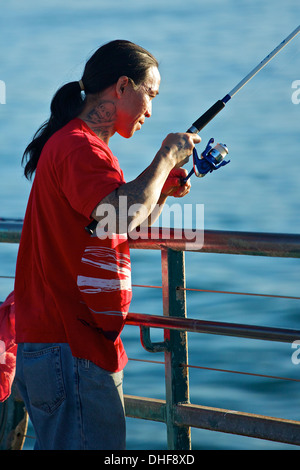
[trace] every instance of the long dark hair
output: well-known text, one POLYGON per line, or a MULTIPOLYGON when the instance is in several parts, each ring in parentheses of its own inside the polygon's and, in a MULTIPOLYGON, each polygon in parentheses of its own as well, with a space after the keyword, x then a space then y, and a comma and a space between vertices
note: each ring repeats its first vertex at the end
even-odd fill
MULTIPOLYGON (((144 81, 146 77, 148 69, 153 66, 158 67, 158 63, 154 56, 143 48, 129 41, 121 40, 116 40, 108 43, 99 48, 90 58, 85 65, 84 72, 81 79, 84 87, 85 95, 99 93, 118 81, 119 77, 123 75, 127 76, 137 85, 144 81)), ((36 169, 40 155, 44 146, 47 141, 54 133, 80 114, 84 107, 86 101, 82 97, 80 83, 78 81, 68 83, 61 87, 55 94, 52 100, 50 108, 51 114, 49 119, 38 129, 30 143, 25 150, 22 159, 22 164, 26 163, 24 171, 26 178, 31 179, 36 169)))

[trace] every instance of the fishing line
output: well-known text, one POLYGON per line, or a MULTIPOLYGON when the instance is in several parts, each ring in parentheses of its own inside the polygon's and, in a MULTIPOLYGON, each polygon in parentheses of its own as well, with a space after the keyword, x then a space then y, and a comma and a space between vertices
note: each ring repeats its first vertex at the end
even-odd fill
MULTIPOLYGON (((248 82, 272 60, 300 31, 300 25, 288 36, 253 69, 228 93, 220 100, 219 100, 212 106, 201 116, 197 119, 187 131, 189 133, 199 133, 226 105, 248 82)), ((224 159, 228 153, 228 149, 226 145, 222 144, 217 144, 213 149, 210 144, 214 141, 211 138, 204 152, 202 153, 199 159, 196 148, 194 148, 193 155, 193 167, 189 174, 183 181, 185 183, 194 172, 198 177, 202 177, 209 172, 216 170, 228 163, 224 159)))
POLYGON ((192 133, 198 133, 220 112, 225 106, 230 99, 231 99, 263 68, 297 35, 300 31, 300 25, 285 39, 269 54, 249 73, 222 99, 218 101, 201 116, 194 122, 187 132, 192 133))

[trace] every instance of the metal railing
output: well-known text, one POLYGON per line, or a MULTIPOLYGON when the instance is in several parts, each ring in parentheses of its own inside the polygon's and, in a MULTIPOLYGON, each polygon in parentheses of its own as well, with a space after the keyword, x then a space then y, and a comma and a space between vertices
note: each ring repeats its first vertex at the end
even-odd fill
MULTIPOLYGON (((186 230, 178 236, 178 232, 159 228, 155 229, 151 228, 137 239, 130 241, 130 248, 135 249, 152 249, 161 251, 162 271, 163 316, 133 313, 129 313, 126 321, 127 325, 139 325, 141 332, 141 341, 144 348, 150 352, 163 351, 165 356, 165 400, 125 395, 126 416, 162 422, 166 424, 167 432, 168 450, 191 450, 191 427, 263 439, 296 445, 300 445, 300 422, 229 410, 191 404, 189 393, 188 350, 187 332, 202 333, 263 340, 267 341, 292 342, 300 338, 300 330, 287 329, 198 320, 186 318, 185 251, 293 258, 300 258, 300 235, 251 233, 247 232, 213 231, 204 231, 204 243, 191 243, 193 232, 189 234, 186 230), (164 328, 164 341, 153 343, 150 337, 150 328, 164 328)), ((0 219, 0 242, 19 243, 22 221, 6 221, 0 219)), ((194 239, 201 240, 200 235, 194 239)))

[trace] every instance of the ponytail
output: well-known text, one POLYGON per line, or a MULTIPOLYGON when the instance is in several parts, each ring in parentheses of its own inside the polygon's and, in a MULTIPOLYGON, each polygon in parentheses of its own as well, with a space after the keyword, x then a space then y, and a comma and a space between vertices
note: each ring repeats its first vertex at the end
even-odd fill
POLYGON ((49 120, 44 123, 36 132, 32 140, 25 150, 22 159, 22 163, 27 162, 25 166, 24 172, 26 179, 31 179, 36 169, 39 158, 43 148, 48 139, 58 130, 68 123, 71 120, 78 116, 82 110, 84 102, 81 96, 81 88, 79 82, 70 82, 59 89, 54 96, 52 100, 50 109, 51 113, 49 120))
POLYGON ((22 160, 22 164, 26 162, 24 172, 26 178, 31 179, 35 171, 43 148, 48 139, 57 131, 65 125, 71 120, 77 117, 83 110, 86 101, 82 99, 81 91, 85 90, 85 95, 99 93, 117 82, 120 76, 124 75, 133 80, 135 85, 139 85, 146 78, 149 67, 158 67, 158 63, 155 57, 143 48, 129 41, 123 40, 115 40, 104 45, 97 50, 86 63, 82 79, 78 82, 70 82, 59 89, 54 96, 51 103, 51 114, 49 120, 42 125, 35 134, 32 141, 25 150, 22 160))

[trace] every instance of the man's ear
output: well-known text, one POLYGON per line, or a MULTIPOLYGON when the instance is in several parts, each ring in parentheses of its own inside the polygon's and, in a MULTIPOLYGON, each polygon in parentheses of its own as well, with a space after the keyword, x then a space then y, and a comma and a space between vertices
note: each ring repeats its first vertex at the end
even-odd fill
POLYGON ((118 98, 121 98, 125 91, 127 86, 128 86, 129 82, 129 80, 127 76, 121 76, 118 80, 116 84, 116 93, 118 98))

